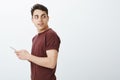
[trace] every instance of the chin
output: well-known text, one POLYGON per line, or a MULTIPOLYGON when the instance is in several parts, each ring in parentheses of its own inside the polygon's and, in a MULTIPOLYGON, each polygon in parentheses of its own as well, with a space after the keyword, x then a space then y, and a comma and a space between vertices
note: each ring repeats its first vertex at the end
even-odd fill
POLYGON ((45 29, 44 27, 39 27, 38 30, 41 31, 45 29))
POLYGON ((38 28, 39 32, 40 31, 44 30, 44 28, 38 28))
POLYGON ((37 26, 37 29, 40 31, 45 30, 47 28, 44 26, 37 26))
POLYGON ((37 29, 41 30, 45 28, 43 26, 39 26, 38 25, 37 29))

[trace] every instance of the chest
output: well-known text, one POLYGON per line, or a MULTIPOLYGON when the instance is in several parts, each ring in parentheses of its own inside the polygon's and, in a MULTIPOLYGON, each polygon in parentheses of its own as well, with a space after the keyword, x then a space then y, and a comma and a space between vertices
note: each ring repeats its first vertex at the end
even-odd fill
POLYGON ((32 54, 38 56, 42 57, 46 56, 46 46, 45 48, 46 43, 45 39, 45 35, 40 35, 42 36, 36 36, 33 41, 32 46, 32 54))

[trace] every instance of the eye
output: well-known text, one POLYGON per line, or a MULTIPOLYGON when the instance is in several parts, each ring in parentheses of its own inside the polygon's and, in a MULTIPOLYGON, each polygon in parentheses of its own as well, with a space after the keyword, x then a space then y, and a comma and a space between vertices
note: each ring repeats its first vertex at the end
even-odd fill
POLYGON ((42 15, 42 19, 45 19, 47 16, 48 15, 42 15))
POLYGON ((38 19, 38 15, 36 15, 35 14, 34 19, 38 19))

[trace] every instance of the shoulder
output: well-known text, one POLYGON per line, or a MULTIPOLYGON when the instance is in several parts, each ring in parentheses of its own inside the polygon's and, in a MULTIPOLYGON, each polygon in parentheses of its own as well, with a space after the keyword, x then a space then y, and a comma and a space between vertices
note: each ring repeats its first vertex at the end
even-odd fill
POLYGON ((56 40, 60 41, 60 37, 58 35, 54 30, 50 28, 47 32, 46 34, 46 38, 49 40, 56 40))
POLYGON ((58 36, 56 32, 52 29, 51 28, 47 31, 47 35, 50 36, 58 36))

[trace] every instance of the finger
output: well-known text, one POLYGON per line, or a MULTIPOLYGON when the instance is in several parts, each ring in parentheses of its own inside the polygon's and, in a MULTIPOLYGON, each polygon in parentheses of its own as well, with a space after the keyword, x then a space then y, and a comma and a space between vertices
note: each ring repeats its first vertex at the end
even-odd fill
POLYGON ((18 50, 15 50, 15 53, 20 53, 22 51, 18 50))

